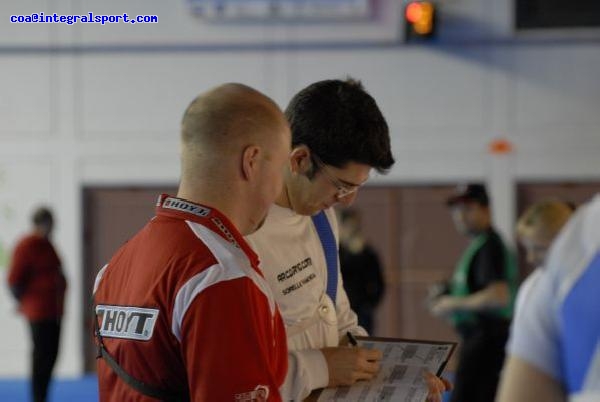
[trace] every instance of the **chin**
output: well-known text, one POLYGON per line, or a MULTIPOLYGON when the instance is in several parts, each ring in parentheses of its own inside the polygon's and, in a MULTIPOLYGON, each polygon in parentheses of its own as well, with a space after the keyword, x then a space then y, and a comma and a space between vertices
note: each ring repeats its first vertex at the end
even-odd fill
POLYGON ((291 203, 291 209, 296 213, 300 215, 309 216, 311 216, 319 212, 319 211, 316 206, 306 205, 308 204, 296 203, 291 203))
POLYGON ((248 229, 240 232, 244 237, 252 234, 259 230, 263 225, 266 219, 266 216, 257 222, 253 219, 252 218, 249 222, 248 229))
POLYGON ((315 206, 313 207, 307 207, 303 212, 299 212, 299 214, 309 216, 314 216, 326 208, 315 206))
POLYGON ((265 215, 256 225, 253 231, 254 232, 258 231, 264 224, 266 220, 267 216, 265 215))

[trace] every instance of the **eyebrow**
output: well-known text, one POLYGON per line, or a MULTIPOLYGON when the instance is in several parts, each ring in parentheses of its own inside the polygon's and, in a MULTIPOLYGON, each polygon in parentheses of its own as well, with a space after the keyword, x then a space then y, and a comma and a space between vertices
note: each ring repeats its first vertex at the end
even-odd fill
POLYGON ((343 184, 350 187, 359 187, 363 185, 367 180, 368 182, 369 177, 368 176, 366 180, 359 184, 357 184, 350 182, 349 182, 338 177, 336 177, 337 180, 343 184))

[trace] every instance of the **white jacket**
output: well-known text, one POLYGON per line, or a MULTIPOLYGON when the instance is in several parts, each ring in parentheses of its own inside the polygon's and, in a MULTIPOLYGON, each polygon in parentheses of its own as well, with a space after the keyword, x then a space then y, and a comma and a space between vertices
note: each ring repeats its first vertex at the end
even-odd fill
MULTIPOLYGON (((344 288, 338 262, 338 281, 335 305, 326 293, 327 269, 323 248, 320 240, 310 216, 299 215, 290 209, 274 205, 270 210, 263 227, 255 233, 246 238, 260 258, 260 267, 272 289, 285 323, 288 340, 288 372, 281 393, 284 400, 301 400, 307 397, 312 390, 325 387, 329 381, 328 368, 324 357, 319 348, 338 346, 340 338, 349 331, 356 335, 367 335, 366 331, 358 325, 356 314, 352 311, 344 288)), ((338 232, 337 221, 333 209, 327 209, 326 214, 338 243, 338 232)))

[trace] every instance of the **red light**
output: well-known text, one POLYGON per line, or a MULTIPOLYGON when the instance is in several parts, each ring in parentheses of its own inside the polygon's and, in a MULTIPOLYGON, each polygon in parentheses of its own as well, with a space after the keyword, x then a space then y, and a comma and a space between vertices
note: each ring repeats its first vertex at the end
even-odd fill
POLYGON ((407 5, 405 13, 407 21, 414 24, 415 23, 419 21, 422 17, 423 12, 423 8, 422 4, 417 2, 414 2, 407 5))
POLYGON ((494 139, 489 145, 489 153, 497 155, 503 155, 511 153, 514 149, 514 145, 508 140, 504 138, 500 138, 498 139, 494 139))
POLYGON ((407 4, 405 11, 405 17, 408 24, 408 29, 412 30, 414 34, 423 36, 432 35, 434 27, 435 7, 433 3, 428 1, 415 1, 407 4))

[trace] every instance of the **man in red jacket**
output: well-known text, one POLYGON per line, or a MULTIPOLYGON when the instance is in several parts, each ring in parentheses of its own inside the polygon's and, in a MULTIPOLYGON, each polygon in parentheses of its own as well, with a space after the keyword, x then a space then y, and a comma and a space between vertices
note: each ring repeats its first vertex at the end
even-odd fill
POLYGON ((62 272, 60 260, 49 238, 52 231, 54 222, 52 214, 47 208, 38 208, 32 218, 34 227, 33 232, 20 240, 15 249, 12 258, 8 278, 8 282, 12 293, 19 303, 19 309, 29 322, 33 342, 32 365, 32 392, 34 402, 45 402, 52 371, 58 354, 61 323, 66 285, 66 281, 62 272))
POLYGON ((274 102, 256 90, 240 84, 226 84, 205 93, 192 102, 184 114, 181 133, 182 173, 177 196, 160 195, 156 207, 156 216, 118 251, 98 274, 95 285, 94 297, 97 326, 96 336, 102 358, 97 361, 100 402, 201 401, 281 401, 279 390, 287 371, 287 353, 285 328, 274 298, 259 266, 258 258, 243 238, 261 226, 271 204, 282 189, 284 166, 288 160, 291 144, 290 130, 284 115, 274 102))

